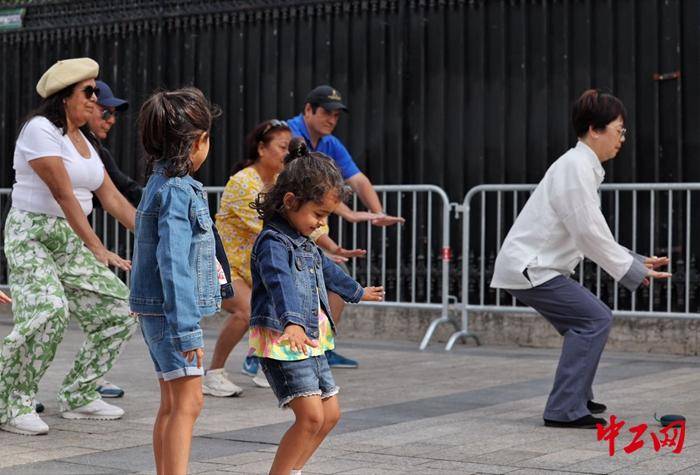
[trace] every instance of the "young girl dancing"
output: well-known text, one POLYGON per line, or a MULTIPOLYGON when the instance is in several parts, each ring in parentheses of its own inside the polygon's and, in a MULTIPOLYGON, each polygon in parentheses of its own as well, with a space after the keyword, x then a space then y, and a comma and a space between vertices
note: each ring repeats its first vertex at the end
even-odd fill
POLYGON ((251 252, 252 298, 249 340, 253 355, 259 357, 262 369, 278 400, 280 407, 291 407, 297 419, 282 438, 270 471, 274 475, 299 474, 305 464, 340 418, 340 410, 337 396, 339 389, 334 380, 325 355, 326 351, 334 348, 334 326, 326 290, 333 291, 349 302, 383 300, 383 287, 362 287, 321 252, 309 237, 318 229, 326 224, 327 218, 347 196, 340 172, 329 158, 319 153, 309 153, 303 143, 286 158, 288 163, 269 192, 259 194, 253 206, 265 224, 251 252))
POLYGON ((153 446, 158 475, 179 475, 187 472, 193 426, 203 406, 201 379, 203 372, 203 340, 199 323, 202 316, 213 313, 220 307, 221 298, 215 258, 215 244, 208 204, 201 183, 190 177, 207 159, 210 141, 209 131, 216 113, 201 91, 192 87, 154 94, 143 104, 139 117, 140 132, 148 163, 152 170, 136 213, 135 244, 132 269, 130 305, 133 312, 138 314, 143 335, 154 363, 161 390, 161 400, 153 431, 153 446))

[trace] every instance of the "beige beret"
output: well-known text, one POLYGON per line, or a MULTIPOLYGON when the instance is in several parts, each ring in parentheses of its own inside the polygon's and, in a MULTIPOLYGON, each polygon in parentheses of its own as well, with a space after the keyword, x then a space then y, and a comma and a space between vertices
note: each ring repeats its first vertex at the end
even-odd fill
POLYGON ((38 82, 36 88, 37 92, 42 98, 46 98, 70 85, 75 84, 87 79, 97 78, 99 71, 99 67, 98 63, 90 58, 72 58, 74 59, 59 60, 44 73, 38 82))

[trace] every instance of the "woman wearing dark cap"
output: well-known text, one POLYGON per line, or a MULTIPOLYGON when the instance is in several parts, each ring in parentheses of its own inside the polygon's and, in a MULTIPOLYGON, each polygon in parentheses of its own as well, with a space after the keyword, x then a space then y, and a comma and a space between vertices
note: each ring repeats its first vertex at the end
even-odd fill
POLYGON ((58 61, 43 74, 35 89, 44 100, 22 125, 15 147, 14 164, 16 179, 12 194, 12 205, 5 227, 5 250, 9 271, 9 284, 13 299, 14 328, 4 340, 0 359, 0 429, 27 435, 48 433, 48 427, 37 415, 32 404, 41 378, 52 361, 70 317, 76 318, 87 337, 62 385, 58 395, 63 417, 70 419, 118 419, 125 413, 121 408, 105 403, 97 391, 96 380, 111 368, 125 342, 132 334, 136 321, 128 315, 128 289, 108 267, 130 270, 130 262, 107 250, 89 225, 86 217, 92 210, 93 193, 99 198, 105 210, 129 229, 134 229, 135 210, 113 185, 95 149, 80 130, 94 110, 98 90, 95 83, 99 70, 98 64, 88 57, 58 61))
POLYGON ((612 324, 612 313, 608 306, 569 276, 585 256, 600 266, 622 285, 633 292, 640 284, 648 285, 650 278, 670 278, 670 274, 654 270, 669 263, 666 257, 646 257, 633 253, 616 242, 601 211, 598 189, 604 178, 603 163, 614 158, 625 141, 625 109, 621 101, 612 95, 591 89, 584 92, 573 105, 572 122, 579 142, 552 164, 522 210, 509 232, 497 257, 491 287, 505 289, 520 301, 532 307, 547 319, 564 338, 563 346, 553 386, 544 413, 544 424, 551 427, 596 428, 597 424, 606 425, 606 419, 592 416, 606 411, 606 406, 593 401, 592 383, 612 324))

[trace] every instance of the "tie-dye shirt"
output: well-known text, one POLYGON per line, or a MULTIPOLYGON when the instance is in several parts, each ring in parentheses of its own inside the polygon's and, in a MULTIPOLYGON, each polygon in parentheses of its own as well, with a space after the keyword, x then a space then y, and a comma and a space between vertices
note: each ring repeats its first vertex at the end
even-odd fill
POLYGON ((298 353, 291 350, 288 340, 278 344, 278 339, 282 336, 281 332, 262 327, 254 327, 250 329, 249 338, 249 356, 261 357, 284 361, 294 361, 303 360, 311 357, 324 355, 326 351, 334 349, 334 337, 328 317, 320 305, 319 308, 319 333, 318 346, 315 348, 307 345, 307 353, 298 353))

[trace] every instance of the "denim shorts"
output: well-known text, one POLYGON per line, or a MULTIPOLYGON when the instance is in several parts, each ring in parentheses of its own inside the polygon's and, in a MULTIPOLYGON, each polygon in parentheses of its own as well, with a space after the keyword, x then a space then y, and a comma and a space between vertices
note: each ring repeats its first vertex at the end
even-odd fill
POLYGON ((204 361, 201 368, 197 368, 197 357, 193 358, 191 362, 187 361, 181 352, 176 349, 172 342, 172 335, 170 327, 167 323, 165 316, 151 315, 146 316, 140 315, 139 320, 142 333, 155 367, 157 378, 168 381, 187 376, 195 376, 204 374, 204 361))
POLYGON ((293 400, 300 397, 319 395, 323 400, 339 393, 339 387, 336 385, 325 355, 295 361, 284 361, 267 358, 260 358, 261 367, 279 403, 279 407, 285 407, 293 400))

